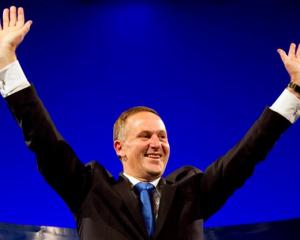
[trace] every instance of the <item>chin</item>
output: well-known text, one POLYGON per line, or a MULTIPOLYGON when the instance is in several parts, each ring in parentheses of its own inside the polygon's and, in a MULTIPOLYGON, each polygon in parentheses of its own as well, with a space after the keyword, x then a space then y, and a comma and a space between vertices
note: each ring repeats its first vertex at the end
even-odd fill
POLYGON ((163 174, 163 172, 160 168, 159 170, 157 169, 148 169, 147 173, 152 177, 158 178, 159 177, 163 174))

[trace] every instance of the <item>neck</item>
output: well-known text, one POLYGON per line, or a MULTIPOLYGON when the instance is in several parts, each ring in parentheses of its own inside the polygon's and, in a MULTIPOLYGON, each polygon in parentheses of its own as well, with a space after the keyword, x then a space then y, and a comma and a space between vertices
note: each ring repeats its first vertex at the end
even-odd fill
POLYGON ((155 186, 157 185, 160 179, 160 177, 155 178, 151 179, 147 178, 138 178, 129 174, 125 172, 123 172, 123 175, 134 185, 138 183, 139 182, 150 182, 155 186))
POLYGON ((124 174, 134 178, 139 181, 144 182, 151 182, 161 178, 161 175, 153 175, 149 174, 145 175, 136 174, 126 170, 127 169, 123 169, 123 172, 124 174))

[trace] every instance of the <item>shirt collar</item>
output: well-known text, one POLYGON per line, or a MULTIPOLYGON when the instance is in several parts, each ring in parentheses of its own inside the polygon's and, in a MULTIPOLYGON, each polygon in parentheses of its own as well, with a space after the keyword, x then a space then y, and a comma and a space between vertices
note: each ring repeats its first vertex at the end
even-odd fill
MULTIPOLYGON (((129 175, 124 172, 123 173, 123 174, 130 182, 134 187, 137 183, 141 182, 143 182, 139 180, 134 177, 133 177, 129 175)), ((156 179, 155 180, 150 182, 150 183, 156 187, 157 187, 159 180, 160 182, 160 177, 156 179)))

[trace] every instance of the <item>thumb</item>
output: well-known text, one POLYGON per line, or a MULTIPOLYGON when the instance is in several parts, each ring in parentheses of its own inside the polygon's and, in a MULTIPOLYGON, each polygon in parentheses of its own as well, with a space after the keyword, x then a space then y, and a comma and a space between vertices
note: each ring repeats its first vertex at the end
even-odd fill
POLYGON ((281 59, 283 62, 284 64, 286 62, 288 57, 285 51, 281 49, 277 49, 277 51, 279 54, 281 58, 281 59))
POLYGON ((26 37, 24 36, 28 33, 33 22, 30 20, 31 21, 27 21, 24 25, 21 30, 23 37, 26 37))

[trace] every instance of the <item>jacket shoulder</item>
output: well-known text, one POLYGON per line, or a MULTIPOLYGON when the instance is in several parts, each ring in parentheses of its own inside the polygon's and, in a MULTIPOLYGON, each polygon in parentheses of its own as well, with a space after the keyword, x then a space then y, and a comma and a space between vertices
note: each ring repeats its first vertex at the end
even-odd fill
POLYGON ((178 183, 184 182, 188 180, 190 178, 196 175, 203 175, 203 171, 193 166, 184 166, 176 170, 170 174, 165 178, 166 182, 173 184, 178 183))
POLYGON ((94 182, 97 182, 97 180, 101 180, 101 182, 114 183, 115 181, 115 179, 113 175, 97 161, 93 160, 85 164, 85 168, 89 169, 92 178, 94 182))

